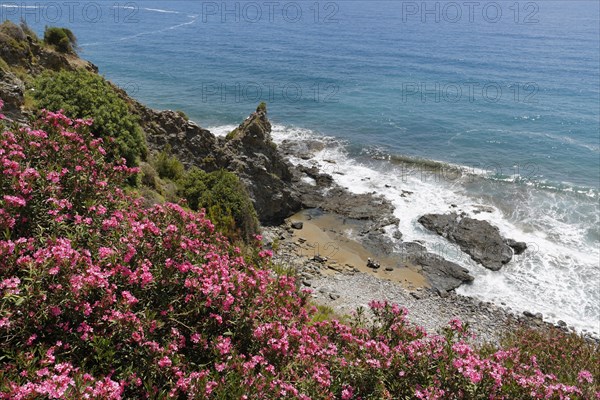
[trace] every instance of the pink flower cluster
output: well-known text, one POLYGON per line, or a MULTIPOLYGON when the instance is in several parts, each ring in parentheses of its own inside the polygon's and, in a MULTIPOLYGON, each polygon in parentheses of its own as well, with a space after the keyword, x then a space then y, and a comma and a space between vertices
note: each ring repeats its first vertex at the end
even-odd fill
POLYGON ((306 293, 299 292, 293 277, 275 276, 269 267, 271 253, 257 246, 245 252, 228 244, 205 216, 170 203, 145 209, 140 200, 127 196, 120 186, 135 170, 105 161, 102 142, 89 134, 89 121, 74 121, 59 113, 48 113, 31 127, 0 134, 0 270, 0 399, 62 398, 66 399, 185 398, 409 399, 569 399, 600 398, 590 371, 580 371, 577 385, 566 384, 539 369, 534 362, 523 362, 517 349, 499 350, 485 357, 464 341, 468 331, 457 319, 451 322, 445 336, 430 336, 407 322, 405 309, 382 301, 370 304, 376 320, 371 323, 314 322, 306 293))

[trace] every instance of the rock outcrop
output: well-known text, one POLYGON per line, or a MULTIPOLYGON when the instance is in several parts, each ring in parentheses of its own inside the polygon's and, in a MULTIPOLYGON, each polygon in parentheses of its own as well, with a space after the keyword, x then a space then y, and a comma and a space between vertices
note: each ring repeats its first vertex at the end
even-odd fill
POLYGON ((215 136, 209 131, 190 121, 180 113, 172 111, 155 111, 128 97, 124 91, 115 88, 130 105, 133 112, 138 115, 150 149, 159 152, 169 146, 173 154, 187 167, 196 166, 208 172, 220 169, 226 169, 236 174, 248 190, 260 221, 264 225, 280 225, 284 219, 300 210, 302 204, 292 184, 293 174, 291 165, 281 156, 271 138, 271 125, 267 117, 267 108, 262 105, 225 138, 215 136))
POLYGON ((169 146, 173 153, 186 167, 197 166, 203 169, 212 170, 216 168, 213 160, 219 148, 217 138, 209 131, 186 119, 182 114, 170 110, 160 111, 153 110, 129 98, 125 92, 115 87, 131 105, 134 111, 139 117, 140 124, 145 134, 148 146, 152 150, 160 152, 169 146))
POLYGON ((0 68, 0 97, 4 103, 3 113, 11 114, 20 112, 21 107, 24 103, 25 84, 12 72, 1 70, 0 68))
POLYGON ((474 277, 470 275, 467 269, 440 256, 433 253, 428 252, 425 247, 415 242, 402 243, 401 250, 404 259, 409 263, 418 268, 420 273, 424 275, 428 281, 431 287, 437 290, 441 294, 455 289, 464 283, 468 283, 473 281, 474 277))
POLYGON ((457 245, 474 260, 491 270, 496 271, 511 260, 513 255, 513 247, 518 255, 523 252, 526 247, 525 243, 503 238, 500 234, 498 228, 486 221, 460 216, 454 212, 449 214, 427 214, 419 218, 419 222, 426 228, 437 233, 457 245))
POLYGON ((292 166, 281 155, 271 137, 271 125, 267 117, 267 109, 262 103, 243 123, 225 138, 219 138, 220 155, 217 159, 219 166, 227 169, 237 174, 248 189, 261 223, 268 225, 280 224, 285 219, 300 209, 302 204, 292 184, 292 166))

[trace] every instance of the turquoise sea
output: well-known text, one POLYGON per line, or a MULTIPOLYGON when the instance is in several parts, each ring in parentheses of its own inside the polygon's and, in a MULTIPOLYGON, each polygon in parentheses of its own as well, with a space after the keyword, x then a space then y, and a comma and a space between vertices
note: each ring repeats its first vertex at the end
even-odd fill
POLYGON ((195 122, 222 135, 240 122, 262 101, 268 102, 275 140, 321 138, 329 145, 311 161, 329 170, 341 184, 357 192, 375 191, 386 195, 395 205, 406 240, 423 240, 429 249, 464 264, 477 277, 473 285, 462 287, 459 292, 513 308, 541 312, 550 320, 561 319, 582 330, 600 332, 600 3, 596 1, 325 1, 166 1, 35 2, 31 1, 0 1, 1 19, 25 20, 40 34, 46 25, 69 26, 79 38, 80 54, 99 66, 100 72, 152 108, 184 110, 195 122), (530 243, 530 249, 497 273, 485 270, 417 224, 416 219, 425 212, 447 212, 451 204, 473 216, 490 220, 507 236, 530 243), (404 189, 414 194, 400 197, 404 189))

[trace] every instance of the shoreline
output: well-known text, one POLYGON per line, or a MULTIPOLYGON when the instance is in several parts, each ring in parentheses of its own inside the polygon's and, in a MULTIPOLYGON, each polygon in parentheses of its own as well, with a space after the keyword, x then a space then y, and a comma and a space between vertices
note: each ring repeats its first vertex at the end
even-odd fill
MULTIPOLYGON (((369 271, 366 266, 362 267, 349 264, 340 264, 337 257, 317 259, 301 252, 305 251, 303 238, 316 239, 322 238, 323 230, 314 235, 315 225, 309 219, 301 229, 292 229, 292 221, 297 222, 298 218, 291 217, 287 223, 276 227, 263 227, 263 242, 274 250, 273 263, 296 274, 299 287, 311 290, 311 299, 315 304, 330 307, 339 316, 352 315, 359 307, 367 311, 366 317, 370 317, 368 303, 373 300, 385 300, 407 308, 409 322, 422 327, 430 334, 438 334, 442 328, 446 327, 451 319, 456 318, 468 323, 474 335, 474 342, 481 344, 486 343, 498 343, 504 333, 520 324, 540 328, 552 325, 534 316, 530 318, 513 314, 501 307, 469 297, 459 295, 452 291, 442 297, 432 288, 425 286, 416 286, 404 280, 407 276, 400 272, 397 276, 391 273, 369 271)), ((339 245, 338 254, 347 253, 362 261, 362 257, 369 252, 357 254, 356 242, 350 240, 343 242, 334 242, 339 245)))
MULTIPOLYGON (((209 145, 202 147, 197 155, 184 152, 178 154, 187 165, 197 165, 210 169, 216 167, 205 163, 213 151, 217 151, 217 159, 231 160, 221 165, 235 172, 248 187, 252 198, 260 205, 259 215, 272 221, 281 217, 294 219, 295 213, 318 208, 331 219, 346 221, 357 225, 353 237, 364 249, 357 251, 362 254, 356 263, 363 263, 366 256, 382 263, 381 272, 374 273, 364 265, 352 266, 356 271, 386 281, 386 275, 397 275, 394 283, 408 293, 413 289, 423 285, 416 284, 425 276, 434 281, 431 293, 450 302, 458 296, 469 304, 485 304, 475 297, 456 295, 455 288, 474 279, 465 268, 427 250, 424 242, 419 240, 402 242, 403 234, 400 230, 400 218, 395 216, 397 206, 382 195, 372 191, 359 194, 352 192, 335 181, 338 174, 344 179, 346 165, 339 164, 333 159, 325 158, 325 169, 314 157, 318 152, 338 145, 316 137, 298 138, 272 141, 271 125, 265 115, 257 110, 233 131, 242 132, 230 141, 226 136, 213 134, 190 121, 179 120, 178 123, 209 141, 209 145), (394 265, 394 271, 385 271, 385 263, 381 261, 395 251, 397 243, 401 244, 401 260, 407 268, 406 273, 415 273, 411 279, 396 271, 398 265, 394 265), (247 133, 256 122, 260 127, 258 136, 253 138, 247 133), (297 156, 306 163, 297 163, 297 156)), ((555 324, 541 319, 538 311, 516 311, 496 302, 496 306, 504 310, 503 320, 516 318, 534 326, 542 325, 557 326, 564 330, 577 331, 590 337, 599 337, 600 328, 589 331, 578 330, 559 321, 555 324)), ((288 259, 298 257, 297 252, 289 249, 283 256, 296 270, 310 274, 326 271, 329 279, 334 279, 347 262, 339 263, 331 268, 320 265, 304 266, 304 260, 292 262, 288 259)), ((199 148, 192 140, 170 134, 168 140, 164 141, 164 133, 159 131, 149 137, 160 149, 166 141, 176 149, 186 149, 189 140, 192 147, 199 148)), ((175 112, 155 112, 149 120, 158 119, 161 124, 179 119, 175 112)), ((490 207, 483 204, 469 204, 466 211, 473 215, 490 212, 490 207)), ((327 237, 316 241, 329 243, 332 234, 336 237, 334 241, 347 240, 346 234, 327 231, 327 237)), ((437 208, 436 212, 465 212, 448 201, 444 207, 437 208)), ((402 190, 400 196, 403 201, 413 201, 418 192, 402 190)), ((267 226, 279 226, 285 230, 289 228, 288 223, 266 222, 267 226)), ((351 286, 343 289, 351 294, 353 284, 347 283, 351 286)), ((386 185, 387 190, 400 189, 386 185)), ((449 308, 442 302, 437 307, 449 308)), ((424 215, 425 211, 419 210, 419 215, 424 215)), ((464 311, 459 306, 459 316, 464 311)), ((267 240, 266 246, 273 244, 267 240)))
MULTIPOLYGON (((457 317, 470 323, 474 334, 484 341, 497 341, 502 331, 518 324, 534 327, 557 327, 565 331, 576 332, 592 340, 599 340, 598 332, 579 330, 559 320, 555 323, 545 320, 542 314, 536 311, 517 311, 508 306, 480 300, 474 297, 457 294, 454 289, 462 284, 468 284, 466 279, 451 288, 441 290, 428 282, 427 275, 436 275, 439 271, 425 271, 417 262, 423 262, 423 257, 438 264, 447 261, 428 252, 420 242, 402 242, 402 233, 397 230, 399 220, 394 216, 395 206, 374 192, 361 194, 352 193, 336 184, 334 179, 315 162, 310 168, 300 163, 292 164, 297 175, 295 180, 298 187, 303 187, 309 201, 303 201, 303 210, 288 218, 287 222, 278 227, 283 233, 270 233, 280 238, 280 242, 291 242, 290 247, 280 246, 279 251, 283 253, 275 256, 274 261, 288 260, 298 254, 299 249, 306 253, 315 251, 314 246, 308 247, 303 242, 317 242, 322 247, 333 246, 341 253, 337 255, 325 254, 326 262, 317 263, 307 257, 290 264, 298 272, 302 286, 313 290, 312 299, 319 304, 332 307, 335 312, 343 315, 353 311, 360 306, 365 307, 369 300, 379 300, 386 299, 407 307, 409 311, 409 320, 426 328, 431 333, 446 325, 451 318, 457 317), (370 203, 380 203, 388 206, 371 208, 357 219, 353 209, 360 208, 365 198, 371 198, 370 203), (406 252, 401 259, 404 263, 399 263, 392 254, 395 245, 389 236, 396 238, 406 252), (374 270, 366 266, 366 258, 374 259, 381 264, 381 269, 374 270), (339 207, 339 201, 332 206, 329 202, 336 196, 344 199, 350 207, 339 207), (302 229, 291 229, 291 222, 303 222, 302 229), (321 196, 313 197, 315 192, 322 192, 321 196), (391 271, 385 270, 391 264, 391 271)), ((278 152, 292 165, 291 158, 300 155, 301 160, 310 161, 313 155, 325 148, 328 144, 311 137, 303 143, 286 140, 278 144, 278 152)), ((328 162, 334 174, 344 174, 333 160, 328 162)), ((482 204, 474 206, 475 214, 491 212, 482 204)), ((448 213, 456 212, 454 204, 448 204, 448 213)), ((516 242, 501 236, 503 242, 516 242)), ((409 197, 413 192, 403 191, 409 197)))
MULTIPOLYGON (((350 262, 363 262, 365 255, 371 254, 368 248, 356 241, 348 238, 341 240, 336 239, 337 231, 333 237, 311 220, 303 220, 297 214, 281 225, 272 227, 263 227, 263 244, 273 250, 273 263, 296 276, 298 287, 312 291, 310 297, 314 304, 329 307, 340 317, 351 316, 361 307, 366 312, 365 317, 371 318, 368 303, 374 300, 395 303, 407 309, 409 322, 424 329, 430 335, 438 334, 455 317, 468 324, 473 335, 472 340, 475 344, 499 343, 504 334, 520 326, 541 329, 556 327, 566 332, 579 333, 572 327, 544 321, 540 314, 515 312, 509 308, 450 291, 442 295, 426 284, 420 286, 416 283, 423 283, 423 276, 413 271, 385 271, 384 264, 378 273, 364 266, 354 265, 350 262), (320 245, 334 244, 338 249, 328 257, 315 253, 315 246, 305 246, 311 240, 320 245), (304 222, 301 229, 292 228, 294 222, 304 222), (416 281, 411 281, 408 277, 416 277, 416 281)), ((339 215, 325 213, 320 216, 326 221, 338 220, 339 215)), ((585 333, 585 339, 600 343, 599 337, 585 333)), ((311 210, 303 210, 301 214, 311 210)))

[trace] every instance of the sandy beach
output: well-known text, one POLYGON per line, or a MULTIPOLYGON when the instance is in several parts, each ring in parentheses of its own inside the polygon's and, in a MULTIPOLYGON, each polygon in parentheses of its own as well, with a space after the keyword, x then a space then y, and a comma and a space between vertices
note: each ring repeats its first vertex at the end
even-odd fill
MULTIPOLYGON (((332 214, 316 214, 306 209, 289 218, 291 223, 302 222, 303 228, 293 230, 293 240, 300 243, 298 255, 308 259, 318 256, 326 258, 330 265, 354 268, 363 273, 373 275, 379 278, 401 284, 403 288, 410 291, 420 288, 428 288, 429 284, 424 276, 416 271, 416 267, 409 264, 397 256, 389 255, 385 257, 379 257, 361 243, 353 238, 359 226, 348 219, 332 214), (368 259, 374 260, 380 264, 380 268, 376 269, 367 267, 368 259)), ((335 272, 335 268, 329 270, 335 272)))

